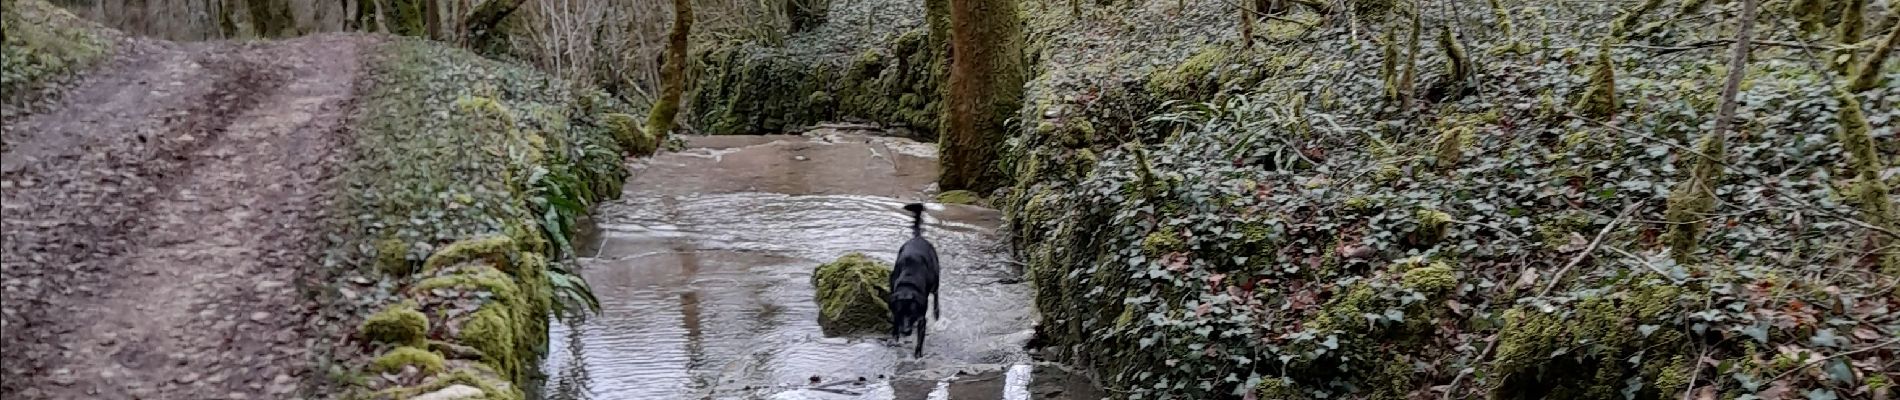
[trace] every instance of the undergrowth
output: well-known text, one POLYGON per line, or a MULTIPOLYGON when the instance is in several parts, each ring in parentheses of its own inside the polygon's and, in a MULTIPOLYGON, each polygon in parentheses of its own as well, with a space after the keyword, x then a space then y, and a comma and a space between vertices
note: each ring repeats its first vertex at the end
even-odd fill
POLYGON ((0 47, 0 91, 5 93, 4 100, 9 103, 21 101, 26 94, 50 81, 59 79, 99 62, 111 51, 112 42, 102 34, 105 30, 43 0, 4 0, 0 5, 0 24, 5 26, 4 45, 0 47))
POLYGON ((1255 48, 1239 47, 1229 4, 1167 2, 1095 5, 1076 16, 1067 2, 1027 2, 1040 70, 1022 115, 1030 128, 1012 135, 1009 162, 1017 183, 1001 199, 1036 290, 1049 352, 1093 368, 1123 398, 1589 398, 1824 399, 1890 397, 1900 330, 1900 268, 1892 264, 1892 225, 1865 202, 1893 201, 1900 70, 1877 62, 1879 82, 1843 101, 1836 94, 1849 76, 1823 62, 1836 51, 1871 53, 1891 22, 1844 41, 1791 28, 1802 23, 1770 2, 1755 25, 1759 44, 1750 65, 1709 209, 1688 219, 1703 230, 1686 242, 1671 242, 1670 195, 1701 156, 1696 140, 1710 133, 1737 3, 1549 3, 1505 1, 1456 7, 1437 3, 1315 2, 1259 22, 1255 48), (1848 158, 1843 140, 1865 149, 1848 158))
POLYGON ((498 375, 518 389, 532 373, 531 367, 544 349, 548 315, 579 317, 598 307, 585 282, 571 270, 576 224, 594 202, 617 197, 626 174, 615 132, 600 120, 626 107, 595 89, 575 87, 524 67, 486 60, 468 52, 407 39, 384 44, 370 64, 351 154, 337 181, 343 196, 333 207, 324 281, 338 283, 315 294, 337 313, 323 330, 338 341, 321 350, 331 360, 330 376, 344 386, 373 390, 387 385, 382 378, 357 380, 358 361, 376 347, 348 331, 369 314, 399 302, 418 301, 434 327, 431 337, 482 349, 480 375, 498 375), (503 336, 481 333, 483 329, 509 332, 503 336))

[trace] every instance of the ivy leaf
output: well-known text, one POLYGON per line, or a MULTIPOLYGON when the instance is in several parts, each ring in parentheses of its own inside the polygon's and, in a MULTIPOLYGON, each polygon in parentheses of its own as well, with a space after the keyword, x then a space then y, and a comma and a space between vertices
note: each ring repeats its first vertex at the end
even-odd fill
POLYGON ((1845 360, 1839 359, 1835 359, 1825 364, 1823 368, 1832 380, 1844 385, 1852 385, 1856 379, 1855 373, 1845 360))
POLYGON ((1742 333, 1763 344, 1768 344, 1767 330, 1768 326, 1764 323, 1763 323, 1740 329, 1742 333))
POLYGON ((1817 346, 1823 346, 1833 348, 1840 348, 1843 344, 1843 338, 1836 335, 1832 329, 1821 329, 1816 332, 1814 336, 1810 338, 1810 342, 1817 346))
POLYGON ((1320 344, 1329 349, 1334 350, 1338 349, 1339 345, 1338 343, 1338 339, 1336 335, 1329 335, 1325 341, 1320 344))
POLYGON ((1638 327, 1639 334, 1641 334, 1644 338, 1649 336, 1660 328, 1659 326, 1646 324, 1638 327))
POLYGON ((1806 392, 1805 397, 1809 400, 1838 400, 1838 396, 1830 389, 1812 389, 1806 392))
POLYGON ((1404 314, 1402 310, 1396 309, 1389 309, 1384 312, 1385 318, 1394 322, 1403 322, 1404 318, 1404 314))

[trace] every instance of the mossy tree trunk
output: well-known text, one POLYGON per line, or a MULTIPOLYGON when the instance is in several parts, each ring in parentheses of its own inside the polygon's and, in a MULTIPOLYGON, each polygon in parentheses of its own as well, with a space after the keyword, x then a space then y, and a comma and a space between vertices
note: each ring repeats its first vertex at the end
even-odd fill
MULTIPOLYGON (((1870 133, 1871 126, 1865 117, 1859 102, 1851 92, 1841 91, 1836 95, 1842 103, 1839 115, 1838 139, 1847 151, 1851 170, 1841 174, 1857 181, 1848 189, 1850 201, 1859 207, 1861 217, 1874 226, 1892 231, 1900 223, 1888 195, 1890 189, 1880 177, 1880 170, 1886 165, 1870 133)), ((1881 271, 1892 274, 1900 274, 1900 252, 1888 251, 1874 251, 1869 254, 1884 254, 1878 261, 1882 265, 1881 271)), ((1883 249, 1893 238, 1879 234, 1870 233, 1868 247, 1874 249, 1883 249)))
POLYGON ((940 185, 942 190, 970 190, 983 193, 1005 184, 1001 167, 997 164, 999 148, 1006 133, 1006 122, 1021 106, 1025 74, 1020 49, 1022 23, 1014 0, 951 0, 951 60, 943 128, 940 185))
POLYGON ((1875 48, 1873 52, 1867 57, 1855 71, 1848 85, 1848 92, 1859 92, 1873 89, 1880 80, 1880 75, 1886 60, 1894 50, 1900 39, 1900 25, 1889 31, 1883 42, 1875 48))
POLYGON ((237 23, 237 19, 233 12, 233 6, 225 1, 218 0, 210 2, 215 8, 215 13, 220 34, 219 38, 234 38, 238 36, 240 32, 237 23))
POLYGON ((1727 131, 1733 126, 1738 94, 1747 67, 1753 22, 1756 12, 1757 0, 1743 0, 1742 12, 1739 17, 1736 39, 1731 50, 1727 76, 1721 94, 1721 100, 1714 129, 1700 143, 1690 178, 1677 186, 1671 194, 1665 216, 1671 224, 1667 242, 1675 259, 1685 264, 1691 261, 1695 246, 1699 241, 1706 214, 1715 206, 1715 188, 1724 175, 1727 131))
MULTIPOLYGON (((1839 23, 1837 27, 1837 40, 1844 45, 1851 45, 1859 42, 1865 31, 1864 11, 1866 7, 1866 0, 1843 0, 1839 23)), ((1837 50, 1834 58, 1835 66, 1840 72, 1847 73, 1854 66, 1858 52, 1852 49, 1837 50)))
POLYGON ((246 4, 249 12, 254 30, 259 37, 274 38, 288 37, 297 34, 294 20, 288 0, 247 0, 246 4))
POLYGON ((1243 2, 1237 5, 1240 22, 1240 39, 1243 49, 1251 49, 1253 43, 1254 19, 1254 13, 1261 9, 1251 6, 1258 2, 1243 2))
POLYGON ((465 40, 469 47, 475 49, 479 52, 489 50, 506 38, 501 31, 502 22, 522 6, 527 0, 485 0, 474 8, 463 21, 465 40))
POLYGON ((679 110, 679 104, 685 85, 685 67, 689 35, 693 20, 692 9, 690 0, 673 0, 674 8, 674 23, 669 33, 665 56, 661 68, 661 86, 660 95, 650 112, 647 123, 646 133, 654 138, 655 142, 663 144, 675 123, 675 118, 679 110))

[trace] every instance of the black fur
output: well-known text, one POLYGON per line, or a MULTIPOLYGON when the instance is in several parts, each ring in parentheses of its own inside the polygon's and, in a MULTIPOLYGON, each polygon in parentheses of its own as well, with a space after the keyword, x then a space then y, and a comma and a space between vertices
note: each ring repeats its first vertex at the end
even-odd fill
POLYGON ((923 213, 925 209, 924 204, 915 203, 906 205, 904 209, 913 213, 913 237, 901 246, 890 279, 890 292, 887 302, 892 313, 893 340, 908 336, 914 328, 918 338, 913 357, 921 357, 926 331, 926 315, 935 304, 937 309, 935 317, 940 318, 941 310, 938 293, 939 271, 938 255, 931 243, 922 236, 923 213))

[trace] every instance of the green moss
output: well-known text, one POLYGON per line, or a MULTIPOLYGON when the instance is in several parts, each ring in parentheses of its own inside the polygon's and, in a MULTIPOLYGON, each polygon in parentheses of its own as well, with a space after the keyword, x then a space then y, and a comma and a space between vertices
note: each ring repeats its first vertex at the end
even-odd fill
POLYGON ((377 268, 390 277, 406 277, 415 272, 414 264, 408 260, 408 254, 409 246, 407 242, 396 238, 388 238, 377 242, 377 268))
POLYGON ((638 117, 623 113, 608 113, 601 117, 602 122, 611 132, 623 149, 635 155, 651 155, 658 149, 658 144, 654 137, 641 128, 641 122, 638 117))
POLYGON ((1085 178, 1091 174, 1099 160, 1095 152, 1091 149, 1084 148, 1076 151, 1072 154, 1069 160, 1069 170, 1070 176, 1076 179, 1080 179, 1085 178))
POLYGON ((394 373, 402 371, 405 367, 414 366, 425 375, 437 373, 443 370, 445 361, 441 355, 417 347, 403 346, 394 349, 380 356, 371 362, 369 371, 373 373, 394 373))
POLYGON ((1450 226, 1453 220, 1452 216, 1445 212, 1429 209, 1422 209, 1417 211, 1415 217, 1419 228, 1415 232, 1416 238, 1424 243, 1436 243, 1445 239, 1449 232, 1450 226))
POLYGON ((818 266, 811 277, 816 293, 815 299, 819 306, 818 322, 825 335, 829 336, 889 332, 891 328, 889 318, 890 312, 883 294, 889 292, 890 267, 859 253, 850 253, 832 262, 818 266))
POLYGON ((980 205, 986 202, 982 197, 974 192, 966 190, 954 190, 941 193, 937 196, 937 202, 945 204, 974 205, 980 205))
POLYGON ((1592 219, 1587 213, 1578 211, 1559 213, 1538 224, 1538 232, 1544 246, 1550 249, 1557 249, 1569 245, 1573 233, 1582 234, 1592 223, 1592 219))
POLYGON ((374 398, 389 399, 407 399, 438 391, 454 385, 463 385, 479 389, 483 394, 482 400, 521 400, 526 397, 515 385, 498 376, 495 371, 479 367, 457 368, 449 372, 430 377, 422 384, 416 386, 392 388, 378 392, 374 398))
POLYGON ((1419 262, 1413 263, 1411 268, 1406 270, 1402 281, 1404 286, 1412 290, 1424 293, 1447 293, 1456 288, 1457 282, 1453 268, 1448 264, 1441 261, 1433 261, 1429 263, 1419 262))
POLYGON ((1292 380, 1285 378, 1271 377, 1262 380, 1256 387, 1255 391, 1257 398, 1264 399, 1304 399, 1308 397, 1298 387, 1292 380))
POLYGON ((1712 132, 1703 137, 1696 149, 1690 177, 1677 185, 1670 194, 1664 216, 1672 225, 1664 238, 1677 262, 1686 264, 1693 261, 1693 256, 1707 222, 1705 215, 1715 207, 1715 187, 1722 179, 1727 148, 1724 133, 1712 132))
POLYGON ((1454 169, 1463 156, 1463 152, 1472 134, 1472 128, 1468 126, 1459 126, 1442 130, 1435 143, 1436 153, 1436 166, 1441 169, 1454 169))
POLYGON ((509 258, 517 252, 515 242, 511 237, 503 235, 492 235, 454 242, 432 254, 425 262, 423 270, 428 273, 449 265, 474 260, 484 260, 498 268, 506 268, 513 265, 509 258))
POLYGON ((1506 378, 1498 392, 1528 395, 1546 392, 1548 398, 1599 398, 1603 395, 1617 396, 1627 378, 1636 377, 1657 384, 1645 388, 1645 393, 1652 393, 1659 384, 1686 384, 1686 378, 1672 375, 1684 367, 1683 357, 1693 357, 1680 329, 1667 328, 1682 310, 1684 292, 1673 285, 1632 282, 1614 286, 1606 295, 1584 298, 1568 313, 1546 313, 1529 306, 1520 306, 1506 311, 1499 335, 1496 360, 1489 373, 1506 378), (1655 365, 1640 368, 1628 368, 1625 362, 1638 354, 1655 365), (1646 325, 1660 327, 1646 333, 1638 329, 1646 325))
POLYGON ((1459 89, 1464 88, 1469 81, 1475 69, 1470 58, 1461 43, 1454 38, 1450 28, 1446 27, 1440 30, 1439 44, 1442 51, 1446 54, 1447 62, 1445 79, 1451 82, 1451 87, 1459 89))
POLYGON ((1341 203, 1341 208, 1346 211, 1357 214, 1364 214, 1375 210, 1378 205, 1373 199, 1363 196, 1354 196, 1341 203))
MULTIPOLYGON (((492 366, 503 376, 518 377, 525 373, 521 366, 525 356, 516 352, 516 333, 519 323, 504 306, 493 304, 479 308, 462 326, 457 339, 482 352, 484 363, 492 366)), ((521 379, 510 379, 514 382, 525 382, 521 379)))
POLYGON ((1590 83, 1584 93, 1577 101, 1573 108, 1584 115, 1595 118, 1606 119, 1612 116, 1618 111, 1619 105, 1616 96, 1615 65, 1610 55, 1610 42, 1606 40, 1600 48, 1598 52, 1594 70, 1590 77, 1590 83))
POLYGON ((1630 28, 1640 21, 1641 17, 1649 13, 1661 5, 1662 0, 1645 0, 1645 1, 1630 9, 1623 10, 1617 18, 1611 22, 1611 37, 1621 37, 1631 32, 1630 28))
POLYGON ((1852 78, 1848 84, 1847 92, 1860 92, 1869 90, 1878 86, 1881 81, 1881 75, 1887 60, 1900 44, 1900 25, 1890 29, 1886 37, 1858 67, 1853 70, 1852 78))
POLYGON ((102 33, 106 30, 43 0, 7 0, 0 4, 0 22, 5 25, 4 45, 0 47, 0 92, 4 92, 5 101, 10 103, 22 100, 27 93, 49 81, 59 79, 92 66, 107 57, 113 46, 102 33))
POLYGON ((1142 247, 1145 253, 1152 257, 1157 257, 1185 249, 1185 245, 1179 235, 1169 229, 1163 228, 1149 234, 1142 242, 1142 247))
POLYGON ((1147 88, 1151 93, 1164 98, 1189 99, 1204 99, 1214 94, 1221 85, 1220 78, 1217 74, 1220 68, 1228 64, 1233 57, 1232 51, 1220 46, 1209 46, 1203 48, 1171 69, 1158 70, 1148 79, 1147 88))
POLYGON ((371 316, 362 323, 359 330, 365 339, 375 342, 405 345, 420 345, 426 340, 429 327, 428 318, 408 304, 396 304, 371 316))

